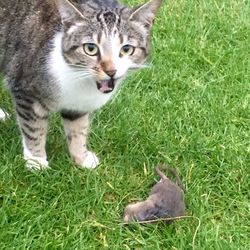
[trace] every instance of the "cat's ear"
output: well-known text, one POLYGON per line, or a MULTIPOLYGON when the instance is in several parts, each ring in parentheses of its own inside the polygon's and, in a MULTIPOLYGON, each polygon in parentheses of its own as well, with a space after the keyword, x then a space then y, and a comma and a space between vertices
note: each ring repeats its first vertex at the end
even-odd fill
POLYGON ((132 21, 137 21, 142 23, 145 27, 149 28, 151 27, 156 14, 161 5, 163 1, 164 0, 150 0, 150 1, 138 7, 134 8, 132 14, 131 14, 129 19, 132 21))
POLYGON ((74 21, 81 19, 85 19, 84 15, 78 10, 76 6, 71 3, 70 0, 55 0, 59 13, 60 14, 63 25, 67 27, 71 26, 72 23, 74 23, 74 21))

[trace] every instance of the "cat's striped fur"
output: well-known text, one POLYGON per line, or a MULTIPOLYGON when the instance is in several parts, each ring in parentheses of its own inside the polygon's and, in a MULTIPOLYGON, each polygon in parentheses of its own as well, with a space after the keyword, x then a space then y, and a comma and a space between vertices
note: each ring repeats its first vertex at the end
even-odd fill
POLYGON ((47 125, 49 114, 56 111, 61 113, 71 155, 77 164, 87 167, 94 167, 98 164, 98 160, 94 153, 87 151, 86 140, 89 124, 88 118, 89 113, 99 108, 109 101, 117 89, 128 70, 138 68, 143 64, 149 52, 149 43, 150 29, 155 15, 163 0, 152 0, 145 4, 134 8, 127 7, 113 0, 24 0, 0 0, 0 69, 4 74, 6 82, 12 94, 23 140, 24 157, 27 161, 27 166, 31 168, 42 168, 48 165, 45 149, 47 125))

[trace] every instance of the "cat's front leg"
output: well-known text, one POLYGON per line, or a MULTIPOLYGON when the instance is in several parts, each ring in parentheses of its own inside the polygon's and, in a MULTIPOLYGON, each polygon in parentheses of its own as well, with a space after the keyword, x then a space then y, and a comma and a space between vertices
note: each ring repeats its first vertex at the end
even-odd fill
POLYGON ((75 162, 77 164, 83 167, 88 168, 96 168, 99 163, 99 161, 96 155, 92 152, 87 150, 86 143, 88 133, 89 123, 89 115, 87 114, 83 114, 74 112, 66 111, 62 111, 61 114, 63 118, 64 125, 65 131, 67 138, 69 150, 71 156, 75 162))
POLYGON ((48 111, 41 107, 39 103, 32 103, 29 105, 26 103, 19 103, 19 100, 16 100, 16 110, 20 128, 22 136, 23 148, 24 159, 26 160, 26 165, 28 169, 33 170, 42 170, 48 168, 48 163, 45 149, 47 129, 48 119, 48 111))

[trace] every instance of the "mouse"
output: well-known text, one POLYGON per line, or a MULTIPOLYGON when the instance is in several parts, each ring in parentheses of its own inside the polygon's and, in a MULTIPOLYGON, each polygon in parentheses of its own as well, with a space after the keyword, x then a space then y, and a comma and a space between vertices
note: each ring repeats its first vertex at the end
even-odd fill
POLYGON ((173 220, 170 219, 176 217, 184 216, 186 208, 184 198, 184 192, 185 190, 181 182, 178 174, 176 169, 170 167, 166 165, 158 165, 155 169, 156 173, 160 176, 160 180, 154 185, 150 193, 148 198, 144 201, 139 202, 127 205, 124 211, 123 222, 128 223, 133 221, 146 222, 152 220, 163 218, 167 218, 166 223, 170 224, 173 220), (162 171, 163 168, 168 172, 175 176, 176 183, 169 179, 162 171))

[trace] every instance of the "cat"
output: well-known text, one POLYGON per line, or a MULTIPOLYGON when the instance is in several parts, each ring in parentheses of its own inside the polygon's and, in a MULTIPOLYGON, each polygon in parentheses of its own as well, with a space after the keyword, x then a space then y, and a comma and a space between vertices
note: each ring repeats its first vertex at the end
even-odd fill
POLYGON ((95 168, 99 163, 97 155, 86 148, 86 141, 89 125, 89 114, 106 104, 115 94, 125 76, 129 70, 140 68, 144 63, 149 53, 150 41, 150 32, 154 18, 163 0, 153 0, 133 8, 128 7, 114 0, 27 0, 23 1, 9 0, 0 0, 0 70, 4 75, 6 83, 10 90, 15 106, 17 118, 22 137, 23 153, 28 169, 48 169, 48 163, 45 149, 47 125, 50 112, 60 112, 62 117, 70 154, 77 165, 88 168, 95 168))

